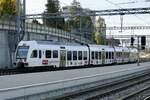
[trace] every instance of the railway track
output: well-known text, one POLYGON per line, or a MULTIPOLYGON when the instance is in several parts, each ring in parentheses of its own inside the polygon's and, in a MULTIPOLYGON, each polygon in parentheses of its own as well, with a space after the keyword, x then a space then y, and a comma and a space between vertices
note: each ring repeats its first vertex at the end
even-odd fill
POLYGON ((149 78, 150 74, 150 73, 139 77, 137 77, 126 80, 123 81, 123 80, 119 82, 114 82, 112 85, 111 83, 103 85, 104 86, 99 86, 91 88, 84 90, 73 92, 75 93, 64 94, 64 96, 56 97, 55 100, 142 100, 140 99, 132 99, 138 95, 136 94, 142 93, 140 92, 145 91, 150 88, 150 76, 149 78), (139 88, 136 87, 140 86, 139 87, 139 88), (145 85, 142 85, 143 84, 145 85), (146 85, 148 86, 145 86, 146 85), (139 91, 136 91, 137 90, 139 91))
MULTIPOLYGON (((9 75, 21 74, 30 73, 45 72, 50 71, 54 71, 69 70, 83 68, 91 68, 102 67, 111 66, 115 64, 109 64, 111 65, 104 65, 94 66, 90 67, 92 66, 80 67, 74 67, 70 68, 72 67, 68 68, 55 69, 53 68, 51 69, 47 67, 48 68, 42 68, 44 67, 40 68, 28 69, 22 69, 24 70, 20 69, 22 70, 16 68, 12 69, 0 69, 0 76, 9 75)), ((116 64, 114 65, 122 65, 129 64, 133 64, 133 62, 129 63, 116 64)), ((142 63, 144 63, 143 61, 142 63)))
POLYGON ((18 69, 1 69, 0 72, 0 76, 9 75, 19 74, 20 72, 16 70, 18 69))
MULTIPOLYGON (((10 69, 0 69, 0 76, 9 75, 21 74, 30 73, 42 72, 53 71, 57 71, 68 70, 79 69, 86 68, 90 68, 103 67, 115 65, 113 64, 108 64, 110 65, 102 65, 94 66, 90 66, 82 67, 84 66, 73 67, 67 68, 69 67, 65 68, 66 67, 58 68, 51 68, 51 69, 48 67, 44 67, 46 68, 41 67, 37 68, 38 67, 34 68, 33 66, 33 69, 29 69, 31 68, 27 69, 28 68, 24 69, 16 69, 18 68, 10 69)), ((123 65, 128 63, 123 63, 121 64, 115 64, 116 65, 123 65)), ((127 64, 131 64, 133 63, 129 63, 127 64)))
POLYGON ((147 96, 147 97, 142 100, 150 100, 150 96, 147 96))
MULTIPOLYGON (((147 86, 134 92, 123 97, 118 100, 135 100, 140 99, 138 100, 143 99, 142 96, 139 96, 143 94, 143 92, 150 90, 150 86, 147 86)), ((148 98, 145 98, 145 100, 150 100, 150 97, 146 97, 148 98)))
POLYGON ((15 68, 17 69, 1 69, 0 72, 0 76, 9 75, 23 74, 30 73, 44 72, 50 71, 54 71, 55 70, 43 69, 19 69, 15 68))

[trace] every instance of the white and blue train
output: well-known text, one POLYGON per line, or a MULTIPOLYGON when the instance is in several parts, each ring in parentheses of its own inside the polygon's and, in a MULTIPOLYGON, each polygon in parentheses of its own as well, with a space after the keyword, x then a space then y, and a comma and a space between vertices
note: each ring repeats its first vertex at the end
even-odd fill
POLYGON ((90 44, 86 45, 82 44, 69 43, 65 44, 47 41, 36 41, 32 40, 34 41, 21 41, 18 45, 16 52, 16 63, 17 67, 33 67, 48 67, 52 68, 72 67, 76 67, 83 66, 81 67, 92 65, 105 65, 118 63, 117 64, 132 62, 136 62, 137 60, 137 49, 135 48, 119 47, 115 47, 103 45, 96 45, 90 44))

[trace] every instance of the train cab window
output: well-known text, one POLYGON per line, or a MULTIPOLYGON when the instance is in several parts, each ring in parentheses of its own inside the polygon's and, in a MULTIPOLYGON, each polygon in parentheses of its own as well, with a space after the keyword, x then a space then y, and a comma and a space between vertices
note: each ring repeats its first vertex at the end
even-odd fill
POLYGON ((111 52, 109 52, 109 59, 113 59, 110 57, 112 57, 111 52))
POLYGON ((99 59, 101 59, 101 52, 99 52, 99 59))
POLYGON ((94 51, 92 51, 92 59, 94 59, 94 51))
POLYGON ((37 50, 33 50, 31 56, 31 58, 37 58, 38 55, 37 50))
POLYGON ((58 58, 58 52, 59 51, 55 50, 53 52, 53 58, 58 58))
POLYGON ((42 56, 42 53, 40 49, 39 51, 39 58, 43 57, 42 56))
POLYGON ((77 60, 77 51, 73 51, 73 60, 77 60))
POLYGON ((95 52, 95 59, 98 59, 98 52, 95 52))
POLYGON ((72 60, 72 53, 73 52, 69 51, 67 53, 67 60, 72 60))
POLYGON ((82 60, 82 51, 78 51, 78 60, 82 60))
POLYGON ((87 60, 87 51, 84 51, 84 60, 87 60))
POLYGON ((51 50, 46 50, 45 55, 46 58, 51 58, 51 50))

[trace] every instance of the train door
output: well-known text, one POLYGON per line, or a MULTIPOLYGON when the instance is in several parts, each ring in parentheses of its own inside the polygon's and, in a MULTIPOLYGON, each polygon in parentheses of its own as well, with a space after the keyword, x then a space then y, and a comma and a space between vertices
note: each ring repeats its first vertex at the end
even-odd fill
POLYGON ((105 64, 105 51, 106 50, 102 49, 102 64, 105 64))
MULTIPOLYGON (((39 53, 37 49, 36 49, 34 50, 33 50, 30 57, 30 60, 27 62, 30 63, 30 66, 37 66, 41 65, 40 62, 41 58, 39 58, 39 53)), ((40 54, 40 56, 41 56, 41 55, 40 54)))
POLYGON ((65 67, 66 65, 66 50, 60 50, 60 67, 65 67))

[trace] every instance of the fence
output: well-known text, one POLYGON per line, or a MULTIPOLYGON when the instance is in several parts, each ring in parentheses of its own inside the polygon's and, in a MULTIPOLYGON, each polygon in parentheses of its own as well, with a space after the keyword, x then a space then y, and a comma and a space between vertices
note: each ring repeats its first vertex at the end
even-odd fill
MULTIPOLYGON (((47 26, 36 24, 30 23, 26 23, 26 25, 25 32, 28 33, 33 33, 47 35, 53 36, 66 39, 72 41, 84 43, 92 43, 92 41, 86 38, 80 34, 81 35, 75 35, 77 34, 67 32, 59 29, 47 27, 47 26)), ((2 20, 4 21, 0 20, 0 29, 3 30, 7 30, 16 31, 17 29, 17 23, 12 21, 8 21, 2 20)))

